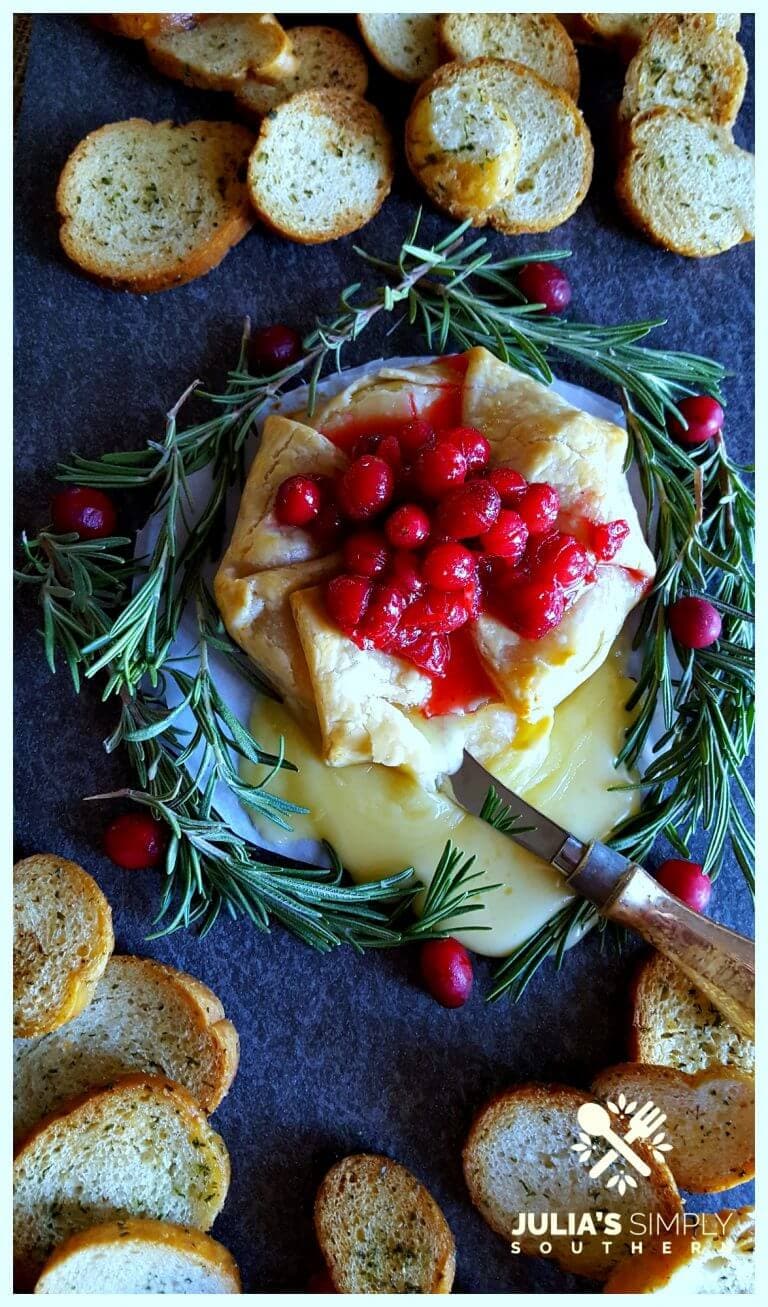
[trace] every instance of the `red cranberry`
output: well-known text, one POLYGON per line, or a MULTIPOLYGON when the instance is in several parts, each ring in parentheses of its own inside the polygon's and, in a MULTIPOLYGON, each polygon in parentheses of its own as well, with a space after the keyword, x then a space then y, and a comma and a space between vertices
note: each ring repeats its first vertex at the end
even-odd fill
POLYGON ((276 373, 296 362, 302 355, 302 339, 295 330, 284 324, 275 324, 257 330, 252 337, 250 345, 250 358, 256 370, 261 373, 269 375, 276 373))
POLYGON ((408 459, 412 459, 425 445, 434 444, 435 438, 434 430, 429 423, 421 419, 416 419, 406 424, 401 430, 399 439, 403 455, 408 459))
POLYGON ((463 1006, 471 996, 473 981, 473 965, 467 950, 455 939, 449 938, 440 940, 431 940, 422 945, 420 961, 423 979, 430 994, 445 1008, 457 1008, 463 1006))
POLYGON ((685 648, 698 649, 709 647, 719 639, 722 631, 722 620, 719 612, 713 605, 704 599, 693 597, 687 597, 676 600, 668 610, 668 623, 675 640, 685 648))
POLYGON ((383 573, 389 563, 390 553, 382 533, 372 530, 354 533, 345 540, 343 548, 344 564, 350 572, 366 577, 373 577, 383 573))
POLYGON ((111 536, 114 532, 116 521, 116 511, 111 499, 106 494, 96 489, 71 486, 59 491, 51 500, 51 514, 54 531, 61 534, 77 533, 81 539, 93 539, 111 536))
POLYGON ((531 483, 518 501, 517 510, 528 528, 531 535, 545 534, 555 525, 560 508, 559 496, 553 487, 545 483, 531 483))
POLYGON ((503 589, 503 599, 507 610, 506 615, 507 624, 525 639, 539 639, 558 626, 563 617, 565 608, 565 596, 561 587, 543 584, 536 580, 515 580, 503 589))
POLYGON ((686 428, 675 418, 671 419, 669 425, 670 432, 679 443, 692 446, 707 442, 721 431, 724 421, 724 413, 722 407, 714 398, 707 396, 690 396, 681 401, 676 405, 687 424, 686 428))
POLYGON ((478 429, 471 427, 456 427, 446 430, 440 437, 440 441, 454 446, 460 450, 466 458, 468 470, 472 472, 480 470, 488 464, 491 454, 491 447, 489 441, 478 429))
POLYGON ((418 456, 415 467, 418 484, 423 494, 433 499, 440 499, 453 488, 462 485, 467 473, 467 461, 463 453, 453 445, 439 444, 433 448, 424 449, 418 456))
POLYGON ((386 536, 392 546, 402 549, 413 549, 425 544, 430 532, 430 520, 426 512, 416 504, 406 503, 394 510, 387 519, 385 526, 386 536))
POLYGON ((321 507, 322 497, 320 487, 310 476, 294 475, 283 481, 278 489, 275 501, 275 516, 281 525, 295 527, 305 527, 317 518, 321 507))
POLYGON ((163 856, 168 840, 168 833, 166 825, 146 812, 132 812, 120 816, 108 826, 104 834, 104 848, 108 857, 120 867, 133 870, 145 869, 157 866, 163 856))
POLYGON ((400 630, 397 634, 399 651, 409 657, 410 661, 432 676, 445 676, 451 656, 451 644, 449 644, 447 635, 420 635, 400 630))
POLYGON ((428 584, 442 591, 457 591, 462 590, 477 579, 477 562, 474 554, 467 548, 457 543, 447 542, 435 546, 427 553, 423 566, 423 575, 428 584))
POLYGON ((325 590, 326 606, 331 617, 344 631, 352 631, 360 624, 367 609, 371 597, 372 589, 370 581, 358 576, 340 574, 329 581, 325 590))
POLYGON ((415 600, 406 611, 402 620, 403 629, 407 632, 428 633, 447 635, 463 626, 469 618, 469 607, 463 595, 430 589, 425 595, 415 600))
POLYGON ((477 480, 452 491, 440 504, 436 523, 438 530, 450 538, 462 539, 480 535, 491 529, 501 510, 501 499, 498 491, 486 480, 477 480))
POLYGON ((400 469, 402 462, 402 452, 400 443, 396 436, 389 434, 380 439, 376 452, 378 457, 384 460, 396 472, 400 469))
POLYGON ((704 874, 701 865, 679 859, 670 859, 663 862, 656 872, 656 878, 662 886, 696 912, 703 912, 709 904, 712 890, 712 883, 708 876, 704 874))
POLYGON ((502 506, 506 508, 516 506, 528 484, 524 477, 513 469, 505 467, 497 467, 489 470, 486 475, 486 479, 495 487, 501 496, 502 506))
POLYGON ((373 432, 368 432, 361 436, 354 444, 351 451, 351 458, 355 459, 364 455, 377 453, 382 440, 381 434, 373 432))
POLYGON ((399 587, 391 583, 379 583, 374 586, 367 610, 360 624, 360 635, 379 646, 386 646, 392 639, 408 602, 406 596, 399 587))
POLYGON ((624 541, 629 536, 629 525, 625 520, 619 519, 608 523, 591 523, 590 528, 590 541, 592 548, 597 556, 601 561, 608 561, 615 557, 624 541))
POLYGON ((529 534, 527 527, 518 513, 511 509, 502 509, 497 520, 490 530, 482 535, 479 542, 485 552, 491 556, 505 558, 515 563, 524 555, 529 534))
POLYGON ((344 514, 353 521, 363 521, 374 516, 386 507, 392 495, 394 484, 394 474, 389 464, 377 456, 365 455, 354 460, 344 471, 338 483, 339 506, 344 514))
POLYGON ((571 286, 568 278, 563 270, 550 262, 537 261, 525 265, 520 269, 517 279, 519 289, 530 303, 542 304, 548 313, 554 314, 563 312, 571 302, 572 294, 571 286))
POLYGON ((423 589, 424 585, 419 568, 419 560, 415 555, 400 549, 393 554, 389 569, 389 576, 399 589, 408 595, 419 594, 423 589))
POLYGON ((337 505, 330 497, 322 504, 319 512, 312 525, 312 533, 315 540, 322 549, 328 551, 335 549, 338 544, 344 528, 344 524, 337 505))
POLYGON ((325 1270, 312 1272, 308 1279, 305 1292, 308 1294, 321 1293, 325 1294, 337 1292, 334 1286, 329 1273, 325 1270))
POLYGON ((561 533, 554 533, 541 540, 536 549, 534 565, 537 577, 546 582, 557 583, 567 589, 586 579, 592 569, 593 561, 585 549, 572 536, 561 533))

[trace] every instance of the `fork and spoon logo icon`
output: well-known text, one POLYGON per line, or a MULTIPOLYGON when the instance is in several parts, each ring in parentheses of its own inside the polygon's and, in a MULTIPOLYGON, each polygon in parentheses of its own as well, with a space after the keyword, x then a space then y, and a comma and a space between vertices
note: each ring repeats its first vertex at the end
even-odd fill
MULTIPOLYGON (((598 1178, 622 1159, 638 1174, 645 1177, 650 1175, 651 1169, 643 1158, 631 1146, 638 1141, 650 1141, 652 1154, 659 1160, 664 1160, 664 1155, 672 1149, 661 1128, 666 1120, 666 1114, 650 1100, 641 1106, 636 1101, 628 1102, 622 1093, 615 1102, 609 1100, 607 1104, 589 1102, 582 1104, 577 1113, 577 1119, 580 1130, 579 1142, 571 1146, 584 1164, 591 1164, 589 1174, 591 1178, 598 1178), (592 1161, 596 1140, 603 1140, 611 1146, 596 1161, 592 1161), (625 1134, 620 1134, 614 1127, 613 1117, 617 1126, 620 1118, 630 1118, 625 1134)), ((632 1174, 620 1165, 606 1182, 606 1187, 615 1188, 622 1197, 628 1187, 637 1188, 637 1182, 632 1174)))

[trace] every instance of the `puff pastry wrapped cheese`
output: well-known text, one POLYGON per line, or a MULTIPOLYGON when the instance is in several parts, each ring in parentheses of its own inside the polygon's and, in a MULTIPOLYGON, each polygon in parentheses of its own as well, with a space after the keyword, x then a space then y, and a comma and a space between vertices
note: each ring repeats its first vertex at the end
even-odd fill
POLYGON ((464 746, 487 764, 521 735, 536 745, 520 752, 524 766, 545 755, 555 707, 602 664, 627 616, 654 574, 654 562, 644 538, 623 470, 628 436, 621 428, 585 413, 480 348, 469 350, 459 366, 451 358, 409 368, 383 368, 357 381, 320 406, 312 418, 268 417, 246 485, 232 539, 216 576, 215 594, 228 631, 292 703, 319 722, 325 759, 333 767, 369 761, 409 770, 427 785, 459 765, 464 746), (323 557, 310 531, 278 525, 272 510, 277 489, 286 477, 297 473, 333 475, 348 463, 349 432, 431 415, 448 404, 456 421, 480 428, 492 446, 492 463, 514 467, 529 481, 546 481, 558 490, 561 506, 558 529, 580 536, 587 522, 626 521, 630 530, 617 556, 578 597, 557 627, 539 640, 527 640, 486 612, 470 625, 474 646, 498 694, 498 701, 451 717, 426 719, 423 711, 431 693, 431 679, 408 661, 380 650, 361 649, 326 616, 320 583, 338 567, 338 556, 323 557))

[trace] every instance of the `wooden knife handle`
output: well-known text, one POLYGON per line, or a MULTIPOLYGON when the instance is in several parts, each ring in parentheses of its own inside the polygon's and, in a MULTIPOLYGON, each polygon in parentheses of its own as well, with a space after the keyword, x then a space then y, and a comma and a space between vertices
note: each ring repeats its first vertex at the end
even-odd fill
POLYGON ((641 867, 632 865, 614 894, 601 908, 603 915, 632 929, 677 964, 730 1022, 746 1037, 755 1038, 755 969, 753 941, 712 921, 691 909, 667 891, 641 867))

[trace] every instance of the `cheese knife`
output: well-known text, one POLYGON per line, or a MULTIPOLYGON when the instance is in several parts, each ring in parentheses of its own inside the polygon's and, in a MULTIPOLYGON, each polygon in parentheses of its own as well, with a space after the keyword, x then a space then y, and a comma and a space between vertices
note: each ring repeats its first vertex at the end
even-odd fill
POLYGON ((754 1039, 754 942, 694 911, 660 885, 647 871, 602 843, 581 841, 498 782, 472 755, 465 751, 462 765, 450 780, 459 806, 479 817, 491 786, 519 823, 506 832, 509 838, 560 871, 570 888, 595 904, 602 916, 632 929, 678 965, 718 1009, 742 1034, 754 1039))

